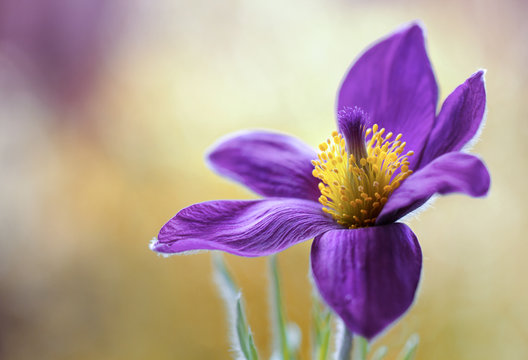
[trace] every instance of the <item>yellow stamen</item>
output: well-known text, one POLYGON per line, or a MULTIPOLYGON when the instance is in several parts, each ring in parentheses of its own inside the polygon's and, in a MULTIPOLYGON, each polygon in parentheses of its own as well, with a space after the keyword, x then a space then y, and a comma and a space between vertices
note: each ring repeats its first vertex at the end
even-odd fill
POLYGON ((321 180, 319 187, 321 194, 319 201, 323 206, 323 211, 329 214, 340 224, 351 229, 373 226, 383 207, 392 193, 412 172, 409 167, 408 157, 414 155, 413 151, 404 152, 406 143, 401 141, 402 133, 393 138, 393 132, 388 132, 384 137, 385 129, 375 124, 365 131, 366 156, 356 160, 354 154, 347 153, 345 138, 335 130, 329 139, 319 145, 320 153, 317 160, 311 161, 314 166, 313 176, 321 180))

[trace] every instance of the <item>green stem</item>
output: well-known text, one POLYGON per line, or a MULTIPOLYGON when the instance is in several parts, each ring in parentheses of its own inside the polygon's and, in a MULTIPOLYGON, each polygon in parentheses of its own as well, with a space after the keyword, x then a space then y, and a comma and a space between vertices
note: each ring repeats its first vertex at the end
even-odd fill
POLYGON ((342 339, 340 341, 337 356, 337 360, 350 360, 351 357, 352 347, 353 334, 347 329, 346 325, 343 324, 344 330, 342 335, 342 339))
POLYGON ((322 337, 322 341, 319 348, 318 347, 317 355, 317 359, 320 360, 326 360, 328 352, 330 336, 330 331, 326 330, 323 335, 322 337))
POLYGON ((280 280, 277 263, 277 259, 275 255, 271 255, 270 258, 270 264, 272 280, 272 302, 274 309, 274 319, 276 335, 279 349, 283 360, 288 360, 292 358, 289 347, 284 316, 282 302, 280 287, 280 280))
POLYGON ((365 360, 367 359, 368 347, 368 342, 365 338, 360 336, 356 336, 354 340, 354 346, 353 344, 354 350, 353 359, 356 360, 365 360))

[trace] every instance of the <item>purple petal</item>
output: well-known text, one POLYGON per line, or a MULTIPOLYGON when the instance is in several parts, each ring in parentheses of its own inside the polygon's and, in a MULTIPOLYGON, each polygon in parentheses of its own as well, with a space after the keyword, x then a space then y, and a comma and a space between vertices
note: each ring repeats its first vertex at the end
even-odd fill
POLYGON ((272 254, 283 250, 297 243, 311 238, 323 232, 341 227, 322 212, 321 205, 309 200, 286 198, 272 198, 263 200, 245 201, 214 201, 196 204, 182 210, 166 224, 160 231, 157 240, 151 245, 151 249, 160 253, 176 253, 193 250, 220 250, 243 256, 262 256, 272 254))
POLYGON ((331 231, 317 237, 313 242, 311 256, 312 269, 315 281, 322 296, 327 303, 343 320, 351 332, 371 339, 401 316, 412 304, 420 277, 422 260, 421 250, 415 235, 406 224, 397 223, 389 225, 363 228, 354 230, 341 230, 331 231))
POLYGON ((420 26, 414 24, 396 33, 376 44, 365 52, 353 65, 344 79, 340 88, 337 101, 338 111, 346 106, 351 107, 358 106, 369 114, 372 123, 376 123, 390 132, 403 134, 402 140, 407 142, 406 150, 413 150, 416 155, 410 158, 411 165, 418 160, 426 139, 431 129, 435 116, 438 90, 432 69, 425 48, 423 31, 420 26))
POLYGON ((448 152, 461 150, 465 144, 469 142, 475 135, 479 129, 484 116, 486 101, 485 85, 483 76, 485 71, 478 71, 457 88, 447 97, 437 118, 429 139, 423 152, 420 167, 422 167, 437 157, 448 152))
POLYGON ((424 204, 433 194, 438 193, 443 195, 455 192, 463 193, 475 197, 485 196, 490 186, 490 176, 486 167, 482 161, 473 155, 459 152, 453 152, 442 155, 412 175, 398 187, 390 197, 377 219, 376 224, 385 224, 393 222, 424 204))
POLYGON ((260 131, 238 133, 216 145, 208 157, 212 168, 220 174, 243 184, 260 195, 272 197, 287 197, 307 199, 316 201, 320 195, 317 185, 319 181, 312 175, 313 167, 310 161, 318 158, 315 150, 293 137, 282 134, 260 131))

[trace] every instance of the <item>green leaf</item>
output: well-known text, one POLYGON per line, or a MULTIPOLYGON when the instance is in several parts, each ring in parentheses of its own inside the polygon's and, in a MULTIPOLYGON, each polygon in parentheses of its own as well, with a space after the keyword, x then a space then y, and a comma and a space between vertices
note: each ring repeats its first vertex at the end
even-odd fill
POLYGON ((213 259, 214 277, 217 287, 225 305, 228 315, 228 319, 230 324, 231 338, 232 346, 237 353, 237 358, 249 360, 258 360, 258 352, 255 346, 250 328, 246 320, 246 316, 242 302, 242 296, 232 276, 228 270, 222 256, 218 254, 214 254, 213 259))
POLYGON ((378 348, 374 353, 371 360, 382 360, 386 355, 388 351, 388 350, 386 346, 381 346, 383 347, 378 348))
POLYGON ((251 354, 250 359, 258 360, 258 353, 256 347, 254 343, 253 337, 251 333, 252 332, 249 332, 248 337, 248 341, 249 345, 250 353, 251 354))
POLYGON ((400 358, 403 360, 413 360, 415 357, 417 349, 419 342, 419 338, 418 334, 415 333, 410 336, 405 345, 401 356, 400 354, 400 358))
POLYGON ((368 349, 368 341, 364 338, 358 335, 355 335, 353 341, 353 359, 356 360, 365 360, 367 359, 368 349))
POLYGON ((243 308, 241 301, 241 294, 239 293, 236 305, 237 310, 236 315, 236 330, 241 350, 247 360, 257 360, 258 356, 253 340, 251 332, 246 320, 243 308))
POLYGON ((301 331, 298 325, 294 322, 290 322, 286 324, 286 329, 287 341, 290 352, 294 358, 298 358, 301 343, 302 335, 301 331))
POLYGON ((229 301, 236 300, 237 296, 240 291, 228 269, 226 265, 222 255, 218 253, 213 253, 212 257, 213 261, 214 279, 216 283, 221 296, 225 301, 229 301))
POLYGON ((313 358, 317 360, 326 360, 328 356, 331 331, 331 313, 328 309, 320 300, 315 292, 312 296, 312 350, 313 358))

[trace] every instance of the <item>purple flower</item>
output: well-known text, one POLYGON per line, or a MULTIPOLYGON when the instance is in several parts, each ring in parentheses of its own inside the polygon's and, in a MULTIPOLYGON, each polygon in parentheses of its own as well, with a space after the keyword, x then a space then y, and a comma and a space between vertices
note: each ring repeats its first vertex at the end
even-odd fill
POLYGON ((92 90, 101 71, 118 28, 117 10, 122 6, 119 1, 110 2, 102 0, 78 0, 74 1, 52 0, 0 0, 0 55, 7 55, 30 83, 33 89, 37 90, 41 96, 60 105, 76 106, 92 90))
POLYGON ((422 256, 417 238, 408 226, 396 221, 423 205, 435 194, 464 193, 473 196, 484 196, 488 190, 491 179, 483 162, 475 156, 462 152, 463 147, 478 133, 485 111, 484 71, 478 71, 450 94, 437 115, 437 85, 425 48, 423 30, 417 24, 411 24, 372 46, 355 62, 342 82, 337 101, 337 131, 319 146, 319 153, 295 138, 282 134, 260 131, 238 133, 219 142, 209 156, 210 165, 220 174, 241 183, 266 198, 252 201, 214 201, 196 204, 182 210, 163 227, 150 248, 156 252, 168 254, 200 249, 219 250, 242 256, 263 256, 281 251, 299 242, 314 238, 311 251, 311 264, 314 280, 324 300, 344 321, 350 331, 371 339, 402 315, 412 304, 421 274, 422 256))

